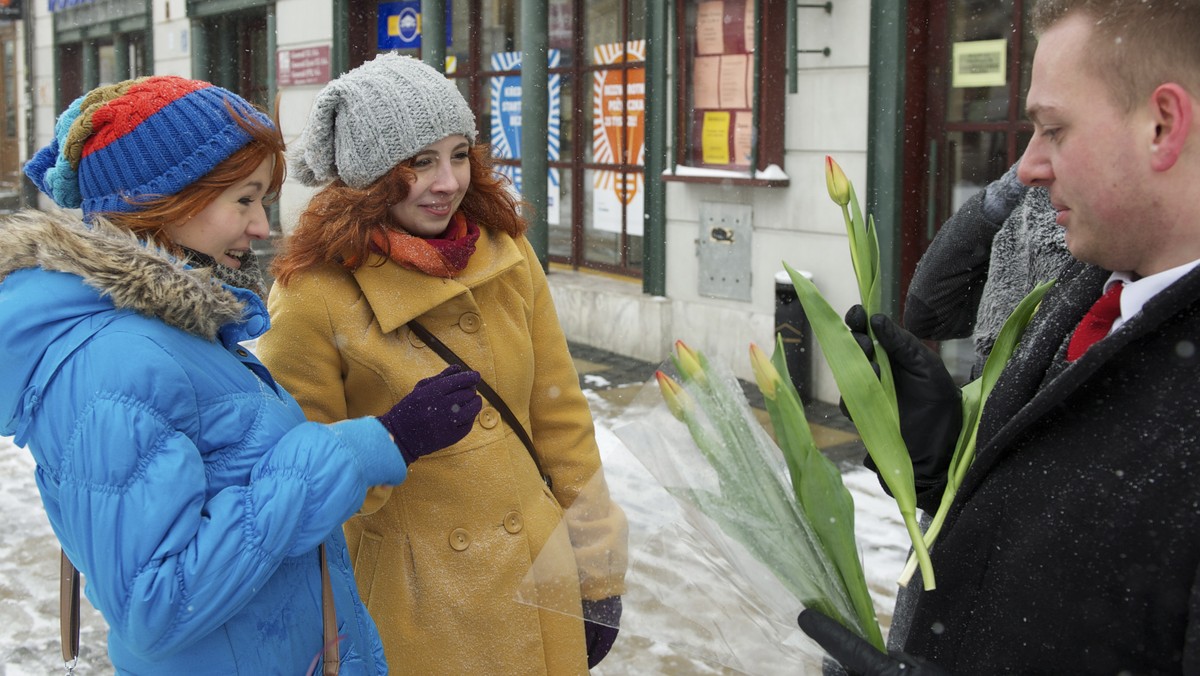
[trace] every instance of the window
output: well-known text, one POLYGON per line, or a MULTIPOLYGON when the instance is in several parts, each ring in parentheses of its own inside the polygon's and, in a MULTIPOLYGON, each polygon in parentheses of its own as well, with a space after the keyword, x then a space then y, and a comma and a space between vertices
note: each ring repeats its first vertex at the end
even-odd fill
POLYGON ((786 6, 781 0, 683 0, 677 4, 678 48, 675 168, 667 179, 703 182, 741 180, 753 185, 784 186, 789 182, 783 172, 783 122, 786 60, 777 56, 785 52, 786 6), (755 15, 761 7, 762 17, 755 15))
POLYGON ((204 55, 199 61, 196 77, 233 91, 253 103, 269 110, 271 94, 268 90, 268 75, 266 17, 265 10, 251 9, 244 11, 198 20, 195 25, 197 40, 205 43, 204 55))

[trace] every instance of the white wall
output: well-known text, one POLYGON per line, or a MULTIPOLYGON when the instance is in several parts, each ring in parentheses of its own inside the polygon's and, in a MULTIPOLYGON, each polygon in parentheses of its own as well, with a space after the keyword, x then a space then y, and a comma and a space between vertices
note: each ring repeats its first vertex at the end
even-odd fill
MULTIPOLYGON (((841 311, 858 301, 840 209, 829 199, 824 180, 824 155, 833 155, 859 190, 865 188, 870 0, 842 0, 829 15, 820 10, 799 9, 798 47, 804 49, 831 48, 831 55, 798 54, 798 93, 786 95, 784 170, 791 182, 787 189, 670 183, 667 195, 667 294, 671 304, 668 337, 661 349, 664 358, 677 338, 728 364, 740 377, 752 379, 747 349, 752 341, 770 352, 774 337, 775 272, 782 270, 782 262, 813 273, 815 283, 833 307, 841 311), (704 298, 698 294, 699 262, 695 240, 699 232, 699 205, 701 201, 745 204, 753 207, 753 236, 751 302, 704 298)), ((836 402, 838 390, 821 358, 813 375, 817 398, 836 402)))
POLYGON ((182 77, 192 77, 191 49, 194 36, 191 34, 190 21, 186 14, 186 0, 163 0, 153 4, 152 12, 153 48, 153 58, 152 73, 158 75, 176 75, 182 77))
MULTIPOLYGON (((55 86, 53 75, 53 21, 46 2, 29 2, 28 11, 34 12, 34 53, 33 57, 34 79, 33 106, 35 148, 39 149, 53 140, 53 130, 57 112, 54 108, 55 86)), ((38 197, 38 208, 48 208, 53 206, 53 202, 39 192, 38 197)), ((21 145, 22 151, 27 147, 23 137, 21 145)))
MULTIPOLYGON (((333 17, 332 3, 328 0, 278 0, 276 5, 277 49, 285 50, 326 45, 333 48, 333 17)), ((313 101, 322 84, 280 87, 280 126, 286 143, 291 148, 305 125, 313 101)), ((300 211, 305 205, 314 191, 289 177, 282 192, 280 202, 280 220, 285 233, 292 228, 300 211)))

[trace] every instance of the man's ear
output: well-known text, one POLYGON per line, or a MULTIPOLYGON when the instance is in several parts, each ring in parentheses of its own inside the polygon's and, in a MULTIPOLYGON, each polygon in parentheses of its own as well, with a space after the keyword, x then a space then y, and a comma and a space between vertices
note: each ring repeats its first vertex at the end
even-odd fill
POLYGON ((1175 83, 1165 83, 1156 88, 1150 98, 1151 111, 1156 125, 1152 151, 1152 168, 1157 171, 1169 170, 1178 160, 1190 133, 1193 122, 1193 99, 1183 87, 1175 83))

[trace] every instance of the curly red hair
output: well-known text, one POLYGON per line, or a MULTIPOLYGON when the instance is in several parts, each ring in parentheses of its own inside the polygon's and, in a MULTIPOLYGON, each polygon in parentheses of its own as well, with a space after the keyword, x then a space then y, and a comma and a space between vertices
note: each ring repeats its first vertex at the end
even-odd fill
MULTIPOLYGON (((270 270, 278 283, 285 285, 297 274, 331 261, 366 261, 371 250, 370 235, 379 226, 394 228, 388 212, 392 206, 406 199, 416 175, 405 160, 364 189, 354 189, 337 179, 314 196, 299 217, 297 226, 284 241, 282 251, 274 258, 270 270)), ((469 149, 470 184, 458 210, 479 226, 503 232, 515 238, 523 235, 529 225, 519 212, 524 205, 503 179, 494 173, 488 145, 476 144, 469 149)))

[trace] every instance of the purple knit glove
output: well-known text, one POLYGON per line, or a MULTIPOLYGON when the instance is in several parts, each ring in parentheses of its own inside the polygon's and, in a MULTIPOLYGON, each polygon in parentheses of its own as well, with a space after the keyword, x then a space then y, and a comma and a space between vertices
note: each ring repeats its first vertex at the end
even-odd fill
POLYGON ((595 601, 583 600, 583 608, 585 636, 589 669, 594 668, 608 654, 618 635, 620 618, 622 613, 621 596, 613 596, 595 601))
POLYGON ((406 463, 410 465, 418 458, 456 443, 467 435, 482 406, 482 400, 475 389, 480 381, 480 374, 475 371, 468 371, 457 365, 452 365, 437 375, 419 381, 411 392, 386 413, 378 418, 391 435, 406 463))

